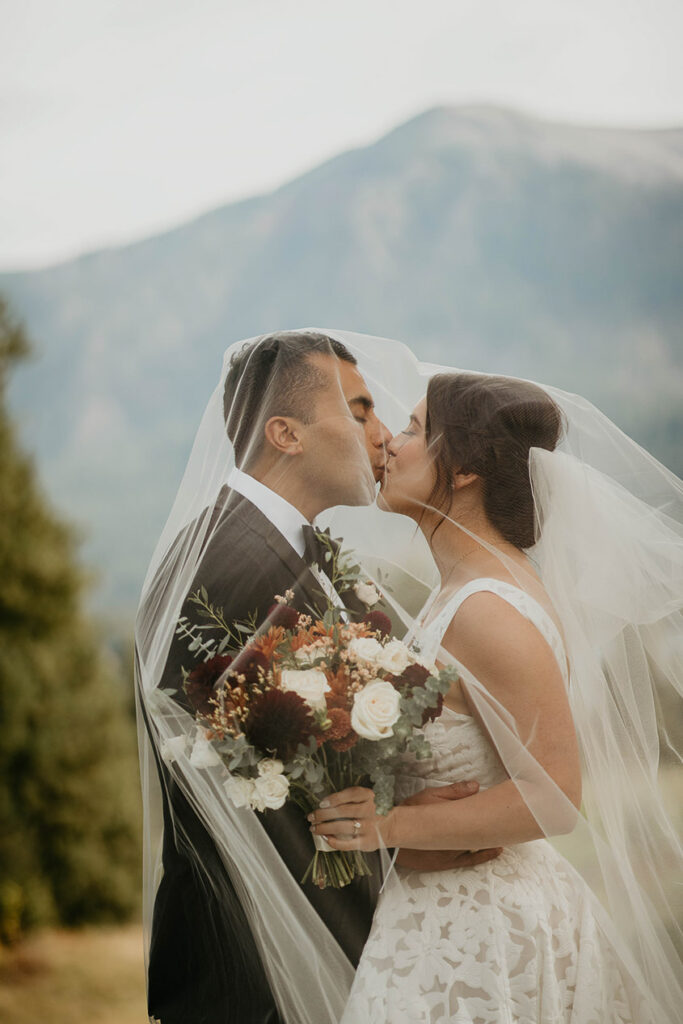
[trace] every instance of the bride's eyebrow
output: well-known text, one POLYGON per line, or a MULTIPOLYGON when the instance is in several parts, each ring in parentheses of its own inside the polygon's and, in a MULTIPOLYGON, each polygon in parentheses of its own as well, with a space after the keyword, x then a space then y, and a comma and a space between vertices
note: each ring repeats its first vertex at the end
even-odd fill
POLYGON ((413 423, 419 428, 423 427, 418 417, 413 414, 411 414, 409 418, 409 422, 412 424, 413 423))

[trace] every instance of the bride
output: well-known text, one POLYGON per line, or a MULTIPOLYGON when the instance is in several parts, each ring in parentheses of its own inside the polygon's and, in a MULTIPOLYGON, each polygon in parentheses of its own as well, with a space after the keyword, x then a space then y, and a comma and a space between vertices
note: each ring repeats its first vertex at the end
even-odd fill
MULTIPOLYGON (((666 598, 676 600, 674 565, 642 567, 642 507, 573 457, 555 449, 563 434, 563 412, 547 391, 528 382, 466 373, 435 374, 404 429, 389 443, 386 475, 378 500, 380 508, 411 518, 425 535, 441 582, 412 629, 412 643, 425 663, 456 664, 461 676, 446 697, 442 715, 424 728, 433 753, 428 761, 405 760, 397 789, 401 802, 384 819, 375 814, 373 792, 359 787, 331 795, 311 818, 311 829, 336 849, 472 849, 501 846, 504 854, 483 866, 437 874, 396 869, 382 894, 342 1021, 365 1021, 496 1024, 503 1021, 587 1024, 656 1024, 677 1019, 674 954, 666 935, 655 935, 644 901, 638 903, 634 861, 645 858, 654 835, 633 837, 643 821, 610 822, 609 789, 617 806, 619 788, 649 781, 619 774, 628 753, 619 741, 638 685, 629 663, 641 641, 635 629, 604 628, 626 597, 624 588, 600 604, 616 569, 602 562, 618 553, 608 542, 621 535, 631 542, 619 553, 631 562, 641 604, 655 600, 653 569, 666 598), (644 915, 627 923, 628 937, 609 919, 591 889, 548 839, 582 829, 582 757, 593 788, 585 797, 601 814, 609 845, 592 835, 601 856, 614 860, 612 883, 623 886, 624 902, 644 915), (463 801, 421 803, 419 791, 467 777, 478 778, 480 793, 463 801), (619 706, 616 721, 597 686, 608 690, 619 706), (641 948, 640 964, 632 954, 632 937, 641 948)), ((665 527, 652 516, 644 534, 655 547, 665 527)))

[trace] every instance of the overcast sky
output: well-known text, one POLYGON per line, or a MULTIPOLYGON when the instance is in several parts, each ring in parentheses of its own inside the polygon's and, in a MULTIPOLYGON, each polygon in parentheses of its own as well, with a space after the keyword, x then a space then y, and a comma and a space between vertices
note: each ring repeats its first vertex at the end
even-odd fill
POLYGON ((348 147, 369 142, 416 113, 436 104, 489 102, 564 121, 637 126, 683 126, 682 0, 283 0, 0 0, 3 43, 0 70, 0 268, 39 266, 99 247, 143 237, 228 201, 270 189, 348 147))

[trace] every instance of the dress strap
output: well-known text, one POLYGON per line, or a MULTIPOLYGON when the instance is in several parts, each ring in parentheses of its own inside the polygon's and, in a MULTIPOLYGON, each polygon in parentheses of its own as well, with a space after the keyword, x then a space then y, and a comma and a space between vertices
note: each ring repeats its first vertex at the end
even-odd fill
MULTIPOLYGON (((505 581, 495 578, 479 578, 470 581, 452 595, 450 599, 429 624, 421 630, 424 646, 428 648, 431 655, 435 659, 446 630, 463 602, 471 595, 478 592, 492 592, 509 603, 535 626, 549 645, 555 655, 566 683, 568 675, 564 642, 556 624, 540 603, 523 589, 505 581)), ((432 601, 425 609, 424 614, 428 614, 432 601)))

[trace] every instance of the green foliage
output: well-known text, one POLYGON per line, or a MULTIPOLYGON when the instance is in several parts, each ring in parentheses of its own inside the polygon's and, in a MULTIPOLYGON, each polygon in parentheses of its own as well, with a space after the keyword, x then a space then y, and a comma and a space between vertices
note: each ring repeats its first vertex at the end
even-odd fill
POLYGON ((80 607, 85 578, 77 565, 74 533, 55 515, 42 493, 30 459, 20 450, 5 404, 5 384, 14 364, 30 350, 24 333, 0 299, 0 654, 0 941, 11 942, 29 927, 51 921, 68 924, 126 917, 136 906, 139 881, 139 794, 134 737, 124 691, 113 658, 108 658, 95 627, 82 617, 80 607))

